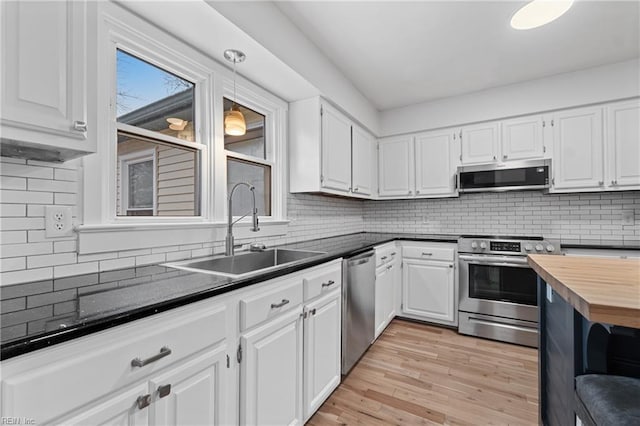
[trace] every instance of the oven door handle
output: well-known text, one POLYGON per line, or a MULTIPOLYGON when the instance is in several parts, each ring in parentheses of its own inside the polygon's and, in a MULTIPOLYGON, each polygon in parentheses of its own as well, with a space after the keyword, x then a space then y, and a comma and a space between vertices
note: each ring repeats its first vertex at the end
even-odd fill
POLYGON ((471 256, 460 254, 459 256, 459 260, 464 261, 470 263, 486 265, 495 266, 505 266, 526 267, 530 267, 528 263, 526 258, 514 258, 502 256, 498 257, 494 256, 488 257, 471 256))

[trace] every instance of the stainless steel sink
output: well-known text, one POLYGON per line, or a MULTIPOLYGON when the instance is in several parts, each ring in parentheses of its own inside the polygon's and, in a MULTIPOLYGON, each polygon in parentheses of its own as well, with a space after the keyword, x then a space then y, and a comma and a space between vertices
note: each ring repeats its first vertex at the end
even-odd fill
POLYGON ((258 252, 250 252, 233 256, 213 257, 195 261, 191 260, 164 264, 164 266, 204 273, 227 276, 237 278, 267 271, 281 266, 295 263, 306 259, 324 254, 324 252, 284 249, 271 249, 258 252))

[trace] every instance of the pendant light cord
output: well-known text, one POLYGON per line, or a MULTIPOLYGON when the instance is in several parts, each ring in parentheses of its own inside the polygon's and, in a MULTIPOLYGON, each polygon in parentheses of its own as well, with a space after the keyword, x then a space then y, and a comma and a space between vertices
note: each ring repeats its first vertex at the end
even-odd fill
POLYGON ((237 100, 236 91, 236 65, 237 61, 235 57, 233 61, 234 65, 233 67, 234 77, 234 98, 231 109, 233 110, 233 107, 236 106, 236 98, 237 100))

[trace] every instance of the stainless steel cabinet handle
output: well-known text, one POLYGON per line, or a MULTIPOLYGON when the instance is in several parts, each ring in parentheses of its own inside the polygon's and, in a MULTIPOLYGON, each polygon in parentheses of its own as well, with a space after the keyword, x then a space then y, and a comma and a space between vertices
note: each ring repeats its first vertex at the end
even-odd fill
POLYGON ((74 121, 73 126, 73 130, 81 132, 86 132, 87 130, 87 123, 84 121, 74 121))
POLYGON ((355 189, 354 187, 354 192, 358 192, 359 188, 357 186, 355 189))
POLYGON ((395 256, 397 253, 396 252, 392 252, 391 255, 391 256, 395 256))
POLYGON ((410 189, 408 192, 409 195, 413 193, 412 192, 410 189))
POLYGON ((599 181, 598 184, 599 186, 603 186, 604 185, 604 181, 599 181))
POLYGON ((328 287, 336 283, 334 282, 336 281, 330 280, 328 282, 324 283, 322 283, 322 287, 328 287))
POLYGON ((509 157, 507 155, 503 155, 503 159, 507 159, 509 157))
POLYGON ((130 362, 133 367, 142 367, 156 361, 169 355, 173 352, 171 349, 165 346, 161 348, 159 353, 148 358, 143 360, 137 357, 130 362))
POLYGON ((434 253, 422 252, 422 255, 425 256, 432 256, 433 254, 434 253))
POLYGON ((381 260, 383 260, 387 259, 387 256, 383 256, 382 255, 381 260))
POLYGON ((313 315, 317 314, 316 313, 316 308, 312 308, 314 309, 310 310, 310 314, 313 315))
POLYGON ((159 386, 157 390, 159 398, 161 398, 165 397, 170 394, 171 390, 171 384, 166 384, 168 385, 163 385, 159 386))
POLYGON ((291 302, 287 299, 281 299, 283 300, 279 303, 273 303, 271 304, 271 308, 274 309, 279 308, 286 305, 287 304, 291 302))
POLYGON ((386 267, 387 270, 391 269, 393 266, 394 265, 390 265, 386 267))
POLYGON ((152 395, 148 394, 147 395, 143 395, 138 397, 136 401, 136 405, 138 409, 143 409, 150 405, 151 403, 151 396, 152 395))
POLYGON ((493 156, 493 157, 494 162, 497 158, 496 156, 493 156))
POLYGON ((416 190, 416 194, 419 194, 421 192, 418 190, 416 190))

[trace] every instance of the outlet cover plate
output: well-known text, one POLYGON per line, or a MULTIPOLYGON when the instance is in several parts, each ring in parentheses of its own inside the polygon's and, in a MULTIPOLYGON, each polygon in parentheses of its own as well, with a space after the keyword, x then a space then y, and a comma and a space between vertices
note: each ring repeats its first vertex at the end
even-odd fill
POLYGON ((45 206, 45 235, 47 238, 71 236, 73 234, 72 219, 72 212, 71 207, 65 206, 45 206))

